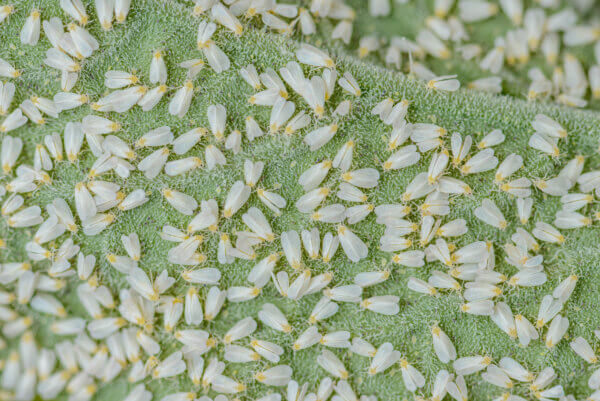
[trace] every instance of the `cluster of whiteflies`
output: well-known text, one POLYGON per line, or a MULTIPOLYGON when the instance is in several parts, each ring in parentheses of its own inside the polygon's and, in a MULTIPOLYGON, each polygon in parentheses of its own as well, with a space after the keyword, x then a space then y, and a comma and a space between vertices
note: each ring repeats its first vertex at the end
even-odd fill
MULTIPOLYGON (((406 121, 409 102, 404 100, 395 104, 391 99, 385 99, 372 110, 383 122, 393 127, 387 146, 393 153, 383 165, 383 171, 406 168, 417 163, 423 153, 433 151, 427 171, 419 174, 406 186, 401 200, 407 202, 425 198, 418 208, 420 224, 406 218, 412 211, 406 203, 375 206, 378 223, 386 225, 385 233, 380 242, 380 250, 395 253, 392 259, 395 263, 410 267, 420 267, 426 263, 440 263, 445 270, 434 270, 427 281, 412 277, 406 282, 409 289, 426 295, 437 296, 442 291, 457 292, 465 301, 460 307, 462 312, 480 316, 488 316, 508 336, 518 339, 523 347, 540 337, 539 330, 548 325, 544 340, 546 347, 553 348, 565 335, 569 326, 569 319, 559 314, 575 288, 577 277, 573 275, 563 280, 552 293, 542 300, 535 326, 521 314, 514 315, 507 303, 495 301, 503 292, 503 287, 531 287, 543 285, 547 279, 538 240, 548 244, 562 244, 566 238, 555 228, 546 222, 537 221, 531 233, 520 226, 511 237, 512 242, 504 245, 505 261, 518 270, 511 278, 496 270, 495 251, 493 242, 479 241, 457 248, 447 240, 466 234, 468 230, 465 220, 458 219, 443 223, 444 216, 450 213, 450 196, 471 195, 471 188, 464 182, 448 175, 452 168, 464 176, 495 169, 495 182, 499 189, 516 199, 517 216, 523 225, 528 223, 532 210, 532 181, 525 177, 509 180, 523 165, 523 157, 511 153, 499 164, 492 147, 504 141, 505 137, 500 130, 493 130, 477 143, 475 152, 470 152, 474 142, 471 136, 464 137, 457 133, 452 134, 448 151, 444 145, 445 129, 433 124, 411 123, 406 121), (417 244, 410 237, 418 233, 418 245, 425 250, 405 250, 417 244)), ((561 229, 576 228, 591 224, 591 219, 575 212, 593 201, 593 195, 587 194, 597 188, 591 183, 593 173, 582 174, 584 160, 580 156, 567 163, 556 178, 533 181, 534 187, 550 196, 562 196, 563 210, 558 212, 554 224, 561 229), (567 194, 577 182, 583 194, 567 194)), ((455 359, 454 368, 459 377, 455 383, 462 382, 460 376, 487 369, 480 378, 497 386, 509 389, 513 387, 512 379, 529 382, 535 378, 532 374, 525 375, 528 379, 515 378, 512 368, 499 368, 486 356, 458 358, 450 340, 436 325, 432 330, 434 348, 441 361, 445 363, 455 359)), ((567 135, 563 127, 545 115, 537 115, 532 123, 535 131, 529 145, 552 156, 559 156, 557 141, 567 135), (538 144, 538 139, 550 145, 544 147, 538 144)), ((475 217, 499 230, 505 230, 509 225, 502 212, 491 199, 483 199, 474 212, 475 217)), ((557 386, 544 392, 532 389, 538 398, 563 397, 562 387, 557 386)), ((590 388, 597 389, 595 373, 590 380, 590 388)), ((450 380, 448 372, 442 371, 439 380, 450 380)))
MULTIPOLYGON (((332 260, 340 243, 350 259, 355 260, 366 257, 367 247, 343 225, 324 237, 322 247, 318 230, 300 232, 290 231, 281 235, 281 246, 291 267, 300 273, 291 281, 285 271, 273 272, 280 256, 277 252, 259 261, 247 278, 253 286, 219 289, 220 270, 216 268, 193 268, 207 259, 199 250, 204 235, 218 234, 218 263, 231 264, 235 259, 256 260, 255 248, 263 242, 273 242, 276 237, 264 212, 253 206, 240 216, 249 231, 230 233, 220 231, 220 219, 232 219, 244 206, 254 191, 270 213, 279 216, 287 201, 275 192, 257 187, 265 166, 263 162, 245 161, 243 179, 234 183, 229 189, 221 211, 215 198, 197 202, 192 196, 164 187, 160 194, 178 212, 192 217, 184 230, 165 225, 160 237, 177 244, 166 255, 168 262, 186 267, 180 276, 189 284, 211 286, 202 305, 198 286, 190 286, 183 299, 168 294, 176 280, 165 270, 153 279, 141 266, 143 249, 136 232, 120 237, 127 256, 109 253, 105 256, 110 265, 123 275, 128 285, 115 297, 96 270, 96 255, 82 253, 71 235, 81 228, 86 236, 99 235, 123 213, 142 205, 153 195, 139 188, 125 195, 120 185, 110 179, 114 175, 124 179, 137 170, 150 180, 162 173, 171 176, 184 174, 205 165, 208 170, 225 165, 226 159, 220 147, 238 154, 244 139, 237 129, 226 135, 227 110, 219 104, 207 108, 210 129, 196 128, 176 137, 167 126, 159 127, 138 138, 133 147, 120 137, 121 124, 102 116, 88 115, 79 122, 68 122, 63 133, 49 134, 35 149, 32 167, 22 162, 23 141, 7 134, 2 141, 1 161, 4 175, 12 177, 3 189, 2 215, 10 228, 37 228, 31 241, 24 245, 29 261, 2 264, 0 275, 3 286, 13 291, 2 293, 3 338, 18 339, 19 346, 3 363, 2 386, 14 399, 31 400, 37 395, 50 400, 65 391, 71 400, 91 400, 101 383, 109 383, 127 369, 129 382, 173 377, 186 373, 195 385, 226 395, 245 391, 245 384, 223 374, 226 364, 212 356, 204 367, 204 354, 222 344, 226 362, 246 363, 264 359, 277 365, 254 373, 254 380, 268 386, 287 386, 288 400, 327 399, 334 392, 343 399, 358 399, 347 380, 350 375, 339 358, 326 348, 316 362, 339 381, 324 379, 315 394, 291 380, 292 368, 278 363, 284 350, 276 344, 253 337, 247 346, 241 345, 258 327, 252 316, 238 321, 220 341, 201 329, 175 330, 182 320, 191 327, 215 320, 226 302, 241 302, 257 297, 270 279, 282 295, 296 301, 305 295, 323 291, 323 296, 307 320, 311 326, 299 335, 292 348, 297 351, 317 344, 331 348, 350 348, 349 331, 325 332, 315 325, 337 313, 339 302, 360 303, 365 309, 384 314, 398 313, 397 297, 389 296, 361 299, 362 288, 379 282, 390 274, 376 272, 357 275, 356 284, 326 288, 333 278, 330 272, 314 277, 302 262, 302 244, 311 259, 332 260), (39 205, 24 206, 28 195, 43 185, 51 184, 50 173, 58 163, 76 163, 86 144, 94 159, 83 180, 73 187, 74 211, 63 198, 56 198, 42 209, 39 205), (38 348, 31 330, 32 318, 10 307, 14 303, 30 306, 33 311, 55 317, 50 329, 56 336, 70 338, 58 343, 54 349, 38 348), (77 297, 91 320, 70 316, 56 293, 75 279, 77 297), (157 315, 162 316, 162 330, 182 345, 181 350, 164 355, 156 336, 157 315), (210 133, 213 141, 204 147, 205 161, 195 156, 168 161, 171 153, 182 157, 210 133), (158 148, 137 162, 138 153, 158 148), (235 245, 228 238, 235 234, 235 245)), ((63 111, 81 106, 89 101, 88 96, 69 93, 76 80, 81 51, 72 54, 64 49, 73 32, 80 32, 96 49, 98 45, 83 27, 74 25, 69 34, 58 32, 62 24, 57 18, 44 24, 46 35, 60 38, 48 52, 46 63, 63 71, 63 91, 51 99, 36 97, 19 106, 2 124, 2 132, 10 132, 29 122, 45 124, 43 114, 55 118, 63 111)), ((123 71, 106 71, 105 87, 114 91, 90 104, 92 111, 125 113, 137 104, 146 112, 160 102, 166 90, 167 71, 161 51, 153 53, 148 80, 157 87, 148 91, 137 76, 123 71)), ((289 63, 283 79, 304 99, 318 119, 325 115, 325 103, 338 83, 342 89, 358 97, 360 90, 356 81, 348 72, 338 79, 331 58, 312 46, 303 46, 298 52, 299 61, 312 66, 329 67, 321 76, 306 79, 298 63, 289 63)), ((250 98, 252 104, 272 106, 268 134, 274 134, 283 128, 288 135, 307 127, 311 118, 303 111, 292 118, 296 105, 288 100, 286 87, 273 69, 259 75, 253 65, 242 69, 242 76, 256 89, 267 88, 250 98)), ((352 144, 335 164, 343 170, 347 197, 377 184, 378 173, 375 169, 348 171, 352 160, 352 144), (367 183, 375 174, 375 184, 367 183)), ((187 113, 192 99, 194 78, 204 62, 194 59, 181 66, 188 69, 188 79, 169 101, 169 113, 182 117, 187 113)), ((199 26, 198 45, 216 73, 228 69, 228 60, 210 39, 216 25, 202 21, 199 26)), ((285 316, 274 304, 264 304, 257 317, 264 326, 286 333, 293 331, 285 316)), ((378 352, 365 342, 356 341, 372 360, 371 374, 381 372, 398 361, 397 352, 389 360, 387 343, 378 352)), ((334 124, 307 134, 304 140, 313 150, 325 145, 338 130, 334 124)), ((239 34, 238 23, 220 2, 211 9, 216 20, 239 34)), ((10 82, 2 84, 2 113, 9 113, 16 86, 10 82)), ((266 134, 251 115, 246 120, 246 137, 249 142, 266 134)), ((149 400, 153 395, 141 384, 133 388, 126 400, 149 400)), ((80 24, 86 22, 85 9, 78 2, 63 5, 71 17, 76 9, 80 24)), ((194 393, 184 392, 165 396, 164 401, 195 399, 194 393)), ((424 377, 404 361, 405 371, 420 384, 424 377)), ((351 104, 345 100, 333 113, 340 117, 348 113, 351 104)), ((17 70, 3 60, 4 76, 19 77, 17 70)), ((109 29, 112 17, 101 18, 102 27, 109 29)), ((280 394, 267 395, 264 400, 280 400, 280 394)))
MULTIPOLYGON (((502 331, 525 346, 543 336, 546 347, 553 348, 566 336, 570 321, 560 313, 575 288, 577 276, 569 276, 542 300, 535 325, 498 299, 505 288, 541 286, 547 280, 541 248, 566 241, 558 229, 575 229, 592 223, 584 213, 600 186, 599 172, 583 173, 584 161, 580 156, 568 162, 557 177, 543 180, 512 178, 523 166, 523 157, 513 153, 500 162, 492 149, 506 138, 500 130, 492 130, 475 145, 472 137, 448 132, 437 124, 410 122, 410 100, 383 99, 371 111, 391 130, 387 141, 389 156, 379 167, 355 168, 356 139, 350 138, 328 158, 305 169, 297 180, 304 193, 292 203, 301 214, 327 228, 325 234, 316 228, 275 232, 271 223, 290 205, 274 188, 265 188, 261 179, 269 167, 264 161, 245 160, 238 180, 228 187, 222 204, 215 198, 201 200, 164 186, 157 194, 138 188, 128 192, 115 181, 137 173, 151 180, 162 174, 178 177, 198 169, 226 169, 228 153, 236 154, 251 143, 277 135, 301 134, 310 152, 322 149, 338 134, 338 124, 352 109, 352 100, 363 94, 351 72, 339 73, 331 56, 314 46, 303 44, 296 50, 296 59, 277 71, 268 68, 260 74, 253 64, 241 68, 240 75, 253 89, 249 104, 270 109, 268 127, 263 128, 253 116, 246 116, 243 132, 228 125, 227 108, 217 103, 206 109, 209 128, 198 127, 176 136, 168 126, 156 127, 130 144, 121 136, 122 124, 93 113, 66 125, 63 133, 48 134, 30 155, 23 155, 22 139, 4 134, 0 157, 3 176, 1 216, 11 229, 30 229, 34 234, 25 247, 27 260, 0 264, 0 318, 2 325, 0 348, 16 344, 2 365, 0 384, 8 397, 19 400, 52 399, 65 392, 71 401, 89 401, 101 386, 122 375, 135 384, 126 401, 150 401, 153 397, 144 382, 187 375, 195 388, 165 396, 162 401, 211 400, 200 392, 222 393, 215 400, 245 391, 247 384, 226 372, 226 363, 266 362, 260 369, 253 365, 253 380, 267 387, 285 387, 287 401, 374 401, 374 396, 357 396, 349 382, 351 373, 338 354, 341 348, 369 359, 368 374, 372 376, 399 366, 406 390, 423 395, 426 377, 388 342, 375 346, 349 332, 326 329, 324 322, 338 312, 340 303, 355 304, 357 309, 389 316, 399 313, 399 297, 392 295, 365 296, 368 289, 392 277, 389 269, 358 273, 351 284, 336 283, 328 265, 335 257, 357 262, 369 256, 369 246, 351 229, 374 213, 376 222, 385 227, 379 246, 397 264, 417 269, 428 263, 439 266, 426 281, 412 277, 406 284, 410 290, 433 296, 452 291, 463 297, 462 312, 489 317, 502 331), (188 222, 162 228, 160 238, 174 244, 164 257, 168 263, 181 267, 181 278, 187 287, 184 296, 174 296, 177 279, 164 270, 154 277, 144 264, 142 243, 134 231, 120 237, 125 255, 109 249, 103 256, 126 284, 116 293, 96 267, 97 255, 83 253, 73 236, 81 228, 85 236, 99 236, 120 216, 159 195, 188 222), (451 241, 469 232, 465 219, 446 220, 454 198, 472 195, 472 188, 456 175, 463 177, 494 170, 496 187, 514 198, 520 226, 503 249, 507 263, 517 270, 510 278, 496 270, 494 243, 479 240, 458 248, 451 241), (248 315, 232 325, 221 339, 211 332, 210 324, 227 304, 255 300, 270 283, 282 297, 297 302, 312 294, 322 294, 303 324, 296 325, 274 303, 264 303, 256 318, 248 315), (94 158, 82 181, 74 184, 72 200, 57 197, 45 205, 34 205, 29 195, 51 181, 51 172, 58 163, 82 163, 80 153, 87 150, 94 158), (399 174, 428 156, 427 170, 417 174, 405 188, 397 204, 374 204, 368 201, 382 174, 399 174), (316 363, 329 375, 310 393, 310 385, 295 382, 293 368, 280 362, 285 352, 298 352, 311 347, 321 347, 316 363), (525 228, 531 215, 533 190, 560 197, 563 205, 552 225, 538 220, 530 234, 525 228), (26 307, 52 318, 51 332, 62 339, 53 349, 37 346, 26 307), (238 260, 256 261, 247 277, 248 285, 222 288, 220 267, 238 260), (88 317, 70 316, 56 292, 71 286, 88 317), (254 335, 259 324, 270 330, 295 336, 290 350, 254 335), (216 263, 206 268, 205 244, 216 242, 216 263), (240 218, 245 231, 230 231, 228 221, 240 218), (327 267, 325 273, 312 275, 313 262, 327 267), (271 242, 278 249, 265 256, 262 246, 271 242), (345 99, 334 105, 330 101, 336 89, 345 99), (170 341, 180 348, 163 351, 162 341, 170 341), (203 147, 204 158, 185 156, 203 147), (259 206, 246 206, 254 194, 259 206), (577 183, 580 193, 568 193, 577 183)), ((3 134, 30 122, 37 124, 90 101, 86 95, 70 93, 85 60, 99 45, 83 26, 89 18, 80 2, 60 1, 65 12, 75 20, 66 34, 58 17, 44 22, 44 30, 53 46, 47 53, 46 64, 63 71, 62 90, 52 100, 34 96, 10 112, 16 84, 9 82, 0 85, 0 113, 8 115, 0 126, 3 134)), ((568 400, 551 366, 535 374, 508 356, 495 363, 487 355, 458 356, 452 341, 437 324, 431 327, 433 350, 441 362, 452 366, 437 373, 430 390, 432 400, 441 400, 447 395, 458 401, 469 399, 464 376, 476 374, 491 384, 509 390, 523 382, 539 400, 568 400)), ((125 113, 137 105, 145 112, 154 108, 168 91, 166 64, 160 49, 153 53, 147 80, 155 87, 148 90, 139 77, 124 71, 106 71, 105 86, 113 91, 89 104, 94 113, 125 113)), ((209 10, 213 20, 240 36, 244 30, 237 17, 261 15, 264 23, 279 30, 279 16, 295 18, 304 31, 313 22, 307 11, 268 1, 238 1, 228 6, 216 1, 198 1, 194 9, 197 15, 209 10)), ((568 134, 560 124, 544 115, 537 115, 529 145, 553 158, 560 155, 558 140, 568 134)), ((194 58, 179 65, 189 71, 185 83, 169 98, 168 113, 183 118, 189 110, 194 92, 193 81, 205 62, 194 58)), ((229 59, 212 40, 217 24, 201 20, 196 45, 216 74, 230 68, 229 59)), ((95 7, 102 27, 109 30, 114 19, 123 23, 130 3, 98 0, 95 7)), ((492 200, 484 199, 473 215, 498 230, 508 229, 508 221, 492 200)), ((313 1, 311 14, 350 20, 354 14, 339 1, 313 1)), ((40 15, 31 13, 21 34, 22 43, 35 46, 40 29, 40 15)), ((571 342, 571 349, 591 365, 598 360, 588 341, 580 337, 571 342)), ((428 89, 454 91, 460 85, 453 76, 431 77, 428 89)), ((600 399, 600 369, 590 375, 591 400, 600 399)), ((21 73, 3 59, 0 63, 1 76, 16 78, 21 73)), ((270 391, 261 401, 280 401, 281 394, 270 391)), ((498 400, 522 400, 508 392, 498 400)), ((14 10, 3 7, 3 19, 14 10)))
MULTIPOLYGON (((533 58, 543 60, 547 68, 532 67, 527 73, 531 83, 526 96, 530 99, 551 99, 556 102, 576 107, 586 107, 589 98, 597 99, 600 95, 600 32, 594 22, 579 21, 581 17, 593 6, 593 2, 585 0, 572 2, 572 6, 559 9, 561 2, 552 0, 536 2, 534 6, 526 7, 524 0, 501 0, 497 2, 481 0, 435 0, 433 6, 432 15, 426 18, 423 27, 414 38, 391 37, 386 48, 382 49, 382 40, 376 36, 368 36, 360 38, 358 53, 361 58, 372 52, 381 52, 387 65, 396 68, 402 68, 403 54, 409 56, 409 69, 417 77, 428 81, 436 76, 425 64, 414 60, 423 60, 427 56, 440 59, 448 59, 454 54, 465 60, 475 60, 481 69, 494 75, 470 82, 468 86, 473 89, 497 93, 502 92, 502 77, 506 68, 526 66, 533 58), (477 38, 471 38, 465 25, 495 18, 501 11, 513 26, 501 36, 496 37, 492 46, 476 42, 477 38), (594 57, 591 65, 584 66, 588 61, 579 60, 574 54, 575 48, 594 43, 594 57), (545 76, 544 70, 552 70, 551 77, 545 76)), ((372 16, 388 16, 392 10, 392 0, 369 0, 369 9, 372 16)))
POLYGON ((219 0, 194 0, 193 14, 200 15, 210 10, 213 16, 217 13, 223 15, 228 14, 227 19, 231 21, 227 26, 239 35, 242 31, 242 25, 237 22, 237 17, 243 17, 250 20, 260 17, 260 21, 268 28, 282 34, 291 34, 296 30, 304 36, 309 36, 317 33, 317 23, 318 19, 324 18, 336 21, 336 25, 332 32, 332 38, 343 40, 346 44, 350 41, 353 29, 353 21, 356 16, 355 11, 342 0, 319 0, 311 1, 310 7, 306 8, 301 7, 297 4, 283 3, 278 3, 274 0, 227 0, 223 1, 228 7, 224 7, 219 0))
MULTIPOLYGON (((62 20, 54 16, 48 20, 41 21, 42 10, 36 9, 31 10, 20 32, 20 40, 23 45, 34 46, 38 44, 42 29, 52 47, 47 50, 44 63, 50 67, 61 71, 61 86, 65 92, 70 91, 77 81, 83 64, 99 47, 99 43, 84 26, 89 22, 89 17, 83 4, 80 0, 61 0, 60 5, 62 9, 73 21, 67 24, 67 32, 65 32, 62 20)), ((118 23, 123 23, 129 11, 131 0, 96 0, 95 7, 100 24, 104 30, 110 30, 114 19, 118 23)), ((43 123, 43 118, 35 109, 37 108, 49 116, 56 117, 60 109, 50 107, 41 99, 32 98, 31 101, 25 101, 20 107, 30 120, 38 124, 43 123)), ((4 60, 0 60, 0 76, 9 77, 18 77, 21 73, 4 60)), ((5 5, 0 8, 0 23, 14 11, 14 7, 10 5, 5 5)))
MULTIPOLYGON (((335 26, 331 32, 332 39, 340 40, 346 44, 350 42, 353 31, 353 23, 356 16, 355 11, 342 0, 312 0, 309 7, 305 9, 294 4, 279 4, 275 0, 225 1, 229 8, 225 7, 217 0, 196 0, 193 10, 194 15, 200 15, 210 10, 211 17, 238 35, 242 33, 242 26, 237 18, 253 19, 258 17, 265 26, 279 33, 289 35, 296 31, 308 37, 317 33, 317 22, 321 19, 335 20, 335 26)), ((460 85, 455 75, 444 75, 439 77, 432 73, 426 74, 427 69, 423 66, 420 67, 414 64, 415 72, 422 78, 427 79, 429 87, 451 91, 457 90, 460 85)), ((213 42, 209 40, 215 28, 205 29, 201 25, 202 36, 199 31, 198 47, 204 51, 209 62, 217 71, 221 68, 227 69, 230 65, 225 55, 218 54, 219 58, 223 57, 223 63, 210 61, 218 58, 209 56, 210 47, 215 47, 213 42)), ((387 63, 395 64, 399 69, 401 62, 401 53, 414 51, 416 55, 423 52, 418 45, 404 43, 401 47, 392 49, 386 57, 387 63)), ((360 42, 359 56, 364 57, 370 52, 378 49, 379 45, 375 37, 362 38, 360 42)), ((384 15, 389 13, 389 4, 375 1, 370 4, 370 11, 377 15, 384 15)), ((480 86, 491 90, 500 85, 500 81, 495 78, 479 81, 480 86)), ((217 47, 215 53, 222 53, 217 47)))

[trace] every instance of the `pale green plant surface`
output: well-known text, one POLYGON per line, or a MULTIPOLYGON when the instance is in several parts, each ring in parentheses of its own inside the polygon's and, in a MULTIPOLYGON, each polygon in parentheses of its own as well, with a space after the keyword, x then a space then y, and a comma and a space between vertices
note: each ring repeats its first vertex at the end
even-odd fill
MULTIPOLYGON (((73 237, 85 254, 94 253, 101 281, 112 289, 115 297, 126 284, 123 275, 112 268, 103 256, 109 252, 124 254, 119 236, 136 231, 142 243, 142 268, 155 274, 166 268, 179 281, 169 293, 183 296, 189 285, 179 277, 182 268, 166 262, 166 252, 174 245, 160 239, 158 233, 165 223, 184 228, 190 218, 177 213, 161 196, 159 190, 167 185, 200 200, 214 198, 221 204, 231 183, 241 178, 244 159, 261 160, 267 164, 260 186, 277 189, 289 203, 281 217, 275 217, 252 196, 249 203, 229 221, 222 220, 219 231, 244 230, 240 215, 254 204, 267 214, 276 233, 316 226, 324 233, 336 229, 331 225, 315 224, 292 205, 303 192, 296 179, 312 163, 331 157, 348 138, 358 141, 353 167, 379 166, 390 155, 385 141, 390 129, 369 113, 374 104, 386 97, 412 100, 408 119, 412 122, 435 122, 449 131, 474 135, 476 140, 495 127, 503 130, 508 139, 495 150, 500 160, 514 151, 525 158, 525 168, 519 174, 530 177, 554 177, 562 163, 579 154, 586 156, 586 170, 597 168, 600 159, 596 151, 600 137, 600 118, 594 113, 469 92, 449 94, 428 91, 421 83, 346 56, 338 49, 337 65, 340 71, 351 71, 363 89, 362 97, 354 99, 338 89, 328 104, 331 111, 344 98, 353 102, 352 113, 339 121, 340 128, 331 143, 312 153, 301 140, 310 127, 292 136, 281 134, 245 141, 240 155, 226 153, 228 164, 210 172, 203 169, 173 179, 163 174, 149 181, 137 170, 124 182, 114 175, 111 179, 122 184, 125 193, 143 187, 150 195, 150 202, 131 211, 117 213, 116 222, 98 236, 86 237, 81 231, 73 237), (529 123, 539 111, 553 117, 567 128, 570 137, 562 143, 559 162, 525 147, 532 130, 529 123)), ((346 330, 377 345, 389 341, 428 378, 423 396, 428 396, 433 377, 443 366, 433 352, 429 327, 436 321, 455 343, 459 356, 487 354, 496 360, 510 355, 534 372, 553 365, 565 390, 580 399, 589 394, 586 383, 591 370, 569 348, 567 339, 548 352, 539 340, 522 349, 487 318, 462 314, 458 309, 462 299, 454 293, 435 298, 421 296, 405 288, 410 275, 425 279, 440 264, 427 264, 422 268, 400 268, 389 261, 391 255, 376 250, 383 228, 372 216, 351 228, 369 245, 369 257, 351 264, 340 249, 331 264, 304 260, 314 273, 334 271, 334 285, 351 283, 356 273, 389 267, 393 272, 389 281, 365 290, 365 296, 393 294, 400 297, 400 314, 388 317, 359 309, 358 305, 342 304, 339 313, 319 325, 324 331, 346 330)), ((232 69, 219 75, 206 67, 194 82, 197 88, 189 113, 181 120, 169 115, 165 98, 152 112, 143 113, 138 107, 125 114, 108 113, 107 117, 124 125, 118 135, 132 142, 151 129, 168 124, 177 136, 196 126, 207 126, 206 111, 209 104, 222 103, 228 110, 228 129, 243 128, 245 116, 253 115, 265 128, 270 111, 247 103, 252 91, 238 74, 239 68, 253 62, 260 72, 269 67, 277 69, 294 59, 295 42, 257 29, 248 29, 240 39, 220 28, 215 40, 232 61, 232 69)), ((171 1, 135 0, 126 23, 105 34, 94 21, 89 26, 102 48, 86 61, 75 92, 86 93, 94 100, 104 94, 103 74, 109 69, 136 70, 146 78, 152 50, 163 49, 169 70, 169 86, 176 87, 183 83, 184 71, 176 65, 187 59, 201 57, 194 44, 198 20, 190 16, 190 7, 171 1)), ((570 273, 581 278, 563 312, 571 322, 568 337, 582 336, 591 342, 600 321, 600 272, 597 267, 600 245, 600 232, 596 222, 592 227, 563 232, 567 238, 563 246, 543 245, 544 265, 549 278, 545 285, 530 289, 520 288, 509 290, 501 297, 516 312, 535 320, 540 300, 570 273)), ((504 262, 502 246, 518 226, 513 199, 493 187, 493 171, 463 178, 473 189, 474 196, 453 198, 451 213, 444 221, 465 217, 470 231, 456 242, 460 246, 479 240, 495 241, 498 270, 510 276, 517 271, 504 262), (474 219, 473 210, 485 196, 493 198, 510 222, 503 233, 474 219)), ((240 318, 255 315, 264 302, 273 302, 282 309, 295 329, 289 337, 260 325, 255 337, 274 341, 287 348, 281 362, 294 367, 294 379, 315 386, 326 374, 315 362, 321 346, 292 353, 293 339, 307 327, 307 318, 320 295, 310 295, 297 303, 280 297, 270 284, 256 300, 239 304, 227 303, 214 323, 201 325, 220 336, 240 318)), ((18 94, 14 104, 33 94, 50 97, 59 90, 60 75, 41 65, 48 42, 44 37, 35 48, 21 46, 17 36, 28 10, 35 5, 42 9, 42 19, 64 15, 56 3, 43 4, 27 1, 16 4, 18 11, 0 28, 0 55, 24 72, 16 82, 18 94)), ((335 350, 352 373, 350 381, 357 394, 376 394, 380 400, 412 399, 412 395, 405 390, 398 366, 373 377, 367 377, 368 359, 335 350)), ((35 192, 25 203, 45 205, 59 195, 73 206, 73 186, 83 179, 94 158, 87 150, 75 165, 58 162, 52 173, 53 183, 35 192)), ((369 192, 369 201, 376 205, 399 201, 404 188, 417 173, 426 170, 431 155, 426 155, 418 165, 399 171, 384 172, 377 188, 369 192)), ((25 156, 50 132, 62 132, 67 121, 79 121, 91 111, 87 106, 65 112, 41 126, 27 125, 12 133, 26 142, 25 156)), ((209 258, 203 266, 217 266, 223 274, 219 288, 247 284, 246 276, 255 263, 236 260, 232 265, 216 265, 217 236, 208 234, 202 248, 209 258)), ((265 366, 264 362, 229 365, 225 373, 249 385, 241 399, 253 399, 275 390, 254 382, 251 374, 265 366)), ((24 244, 35 230, 10 230, 2 222, 0 236, 7 239, 7 248, 1 251, 1 262, 25 260, 24 244)), ((561 202, 535 192, 534 214, 526 228, 531 229, 535 221, 551 222, 561 202)), ((146 382, 156 401, 169 392, 193 390, 191 383, 183 374, 177 379, 146 382)), ((53 318, 33 313, 37 343, 48 348, 60 340, 47 329, 53 318)), ((123 376, 98 390, 96 400, 121 400, 131 387, 123 376)), ((74 276, 58 297, 65 302, 69 315, 87 317, 73 289, 80 283, 74 276)), ((473 376, 467 378, 473 401, 492 399, 503 392, 473 376)), ((162 342, 162 358, 181 346, 160 327, 160 318, 154 335, 162 342)), ((258 260, 281 247, 278 239, 258 249, 258 260)), ((203 148, 212 138, 194 147, 190 154, 203 158, 203 148)), ((525 385, 517 385, 514 394, 530 395, 525 385)), ((340 176, 330 172, 327 184, 334 186, 340 176)), ((329 117, 312 123, 311 128, 327 124, 329 117)), ((292 272, 282 259, 277 268, 292 272)), ((46 270, 46 263, 37 263, 33 270, 46 270)), ((298 107, 306 107, 302 99, 293 97, 298 107)), ((420 216, 414 211, 409 218, 417 222, 420 216)), ((140 150, 138 160, 151 152, 140 150)), ((22 155, 19 162, 32 163, 22 155)), ((420 202, 413 202, 413 212, 420 202)))

